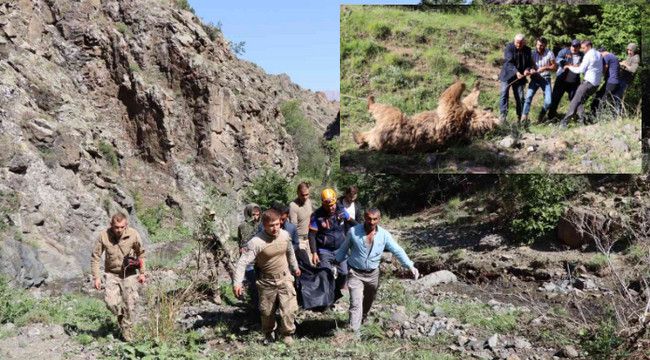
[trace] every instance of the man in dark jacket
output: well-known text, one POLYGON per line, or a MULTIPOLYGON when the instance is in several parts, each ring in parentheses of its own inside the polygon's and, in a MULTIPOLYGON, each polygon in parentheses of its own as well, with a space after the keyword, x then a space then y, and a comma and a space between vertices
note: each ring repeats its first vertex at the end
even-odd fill
POLYGON ((569 102, 572 100, 580 83, 580 75, 564 69, 564 65, 579 65, 581 62, 584 55, 580 50, 581 44, 579 40, 575 39, 570 43, 570 47, 567 47, 560 50, 556 58, 556 62, 558 66, 556 80, 552 90, 552 97, 551 104, 549 108, 549 119, 557 118, 557 109, 562 98, 565 93, 568 93, 569 102))
POLYGON ((345 240, 346 234, 345 230, 347 226, 351 226, 356 225, 356 221, 351 218, 345 209, 337 206, 336 192, 332 189, 323 189, 321 194, 322 206, 312 213, 309 228, 309 238, 313 264, 332 269, 336 268, 337 273, 335 290, 337 299, 342 296, 341 290, 346 284, 348 270, 346 262, 336 263, 335 258, 335 253, 345 240))
POLYGON ((614 106, 613 110, 616 111, 619 107, 620 99, 614 95, 618 89, 619 83, 619 60, 615 55, 605 50, 606 49, 602 47, 598 49, 602 57, 603 67, 603 83, 599 89, 595 94, 591 106, 592 115, 595 116, 604 108, 608 106, 614 106))
POLYGON ((533 65, 531 48, 525 45, 524 34, 517 34, 514 39, 514 42, 506 45, 504 52, 504 63, 499 76, 500 84, 500 107, 501 119, 504 123, 507 119, 509 90, 512 86, 516 104, 517 119, 521 119, 524 96, 524 88, 527 82, 525 77, 531 74, 531 69, 533 65))

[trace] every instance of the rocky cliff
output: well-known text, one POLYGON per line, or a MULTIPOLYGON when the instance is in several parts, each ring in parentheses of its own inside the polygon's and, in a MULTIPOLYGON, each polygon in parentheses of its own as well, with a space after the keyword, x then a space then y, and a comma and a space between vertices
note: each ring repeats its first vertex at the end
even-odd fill
POLYGON ((219 32, 202 24, 193 13, 176 8, 174 1, 116 0, 19 0, 0 2, 0 272, 15 278, 25 286, 78 277, 88 271, 90 250, 99 231, 107 226, 110 213, 120 209, 130 214, 130 222, 146 236, 146 231, 139 224, 133 203, 152 204, 163 202, 180 210, 184 218, 190 218, 201 209, 209 192, 218 194, 230 206, 221 212, 224 217, 237 213, 241 190, 265 167, 271 167, 292 178, 297 171, 297 157, 279 109, 282 101, 300 99, 304 113, 322 130, 336 117, 339 104, 327 101, 324 95, 301 89, 285 75, 271 76, 254 64, 236 58, 219 32))

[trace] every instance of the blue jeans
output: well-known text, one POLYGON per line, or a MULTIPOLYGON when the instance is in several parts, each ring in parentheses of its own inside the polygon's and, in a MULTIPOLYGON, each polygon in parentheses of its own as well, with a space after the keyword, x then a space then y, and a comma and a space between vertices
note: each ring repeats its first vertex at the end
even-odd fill
POLYGON ((520 115, 521 117, 524 94, 524 88, 526 84, 526 80, 522 78, 522 79, 516 82, 509 86, 508 84, 512 83, 516 78, 513 78, 506 82, 501 81, 500 92, 500 113, 502 117, 506 116, 508 111, 509 89, 511 86, 513 89, 513 93, 515 98, 516 112, 519 119, 520 115))
POLYGON ((544 93, 544 103, 541 112, 544 115, 551 105, 552 95, 551 81, 550 78, 538 77, 534 77, 529 84, 523 108, 523 114, 528 115, 530 111, 532 100, 537 90, 541 88, 544 93))

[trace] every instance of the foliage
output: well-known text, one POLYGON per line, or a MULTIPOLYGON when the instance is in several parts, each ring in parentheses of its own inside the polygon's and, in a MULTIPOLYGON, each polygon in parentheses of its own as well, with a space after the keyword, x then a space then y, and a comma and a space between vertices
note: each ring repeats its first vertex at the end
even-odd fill
POLYGON ((237 55, 243 55, 245 52, 245 45, 246 45, 245 41, 236 42, 230 41, 229 42, 230 48, 233 53, 237 55))
POLYGON ((16 192, 10 191, 6 192, 0 191, 0 232, 9 228, 10 224, 8 220, 7 216, 14 213, 14 212, 19 206, 19 200, 18 196, 16 192))
POLYGON ((163 203, 161 203, 156 206, 148 208, 141 209, 136 204, 136 212, 139 220, 149 233, 150 239, 153 243, 168 241, 174 241, 182 239, 187 239, 192 237, 193 233, 192 229, 183 223, 182 215, 179 209, 175 208, 170 208, 163 203))
POLYGON ((105 160, 114 168, 119 168, 119 162, 117 154, 112 144, 108 142, 101 140, 98 145, 98 149, 102 155, 105 160))
POLYGON ((24 290, 12 287, 6 277, 0 275, 0 324, 9 323, 14 323, 32 309, 36 301, 28 295, 24 290))
POLYGON ((299 163, 298 165, 299 177, 305 177, 320 180, 324 177, 324 169, 329 160, 322 144, 318 140, 320 136, 313 123, 305 117, 300 108, 300 103, 296 100, 290 100, 281 105, 281 111, 285 119, 285 126, 293 141, 294 147, 298 156, 299 163))
POLYGON ((503 311, 499 311, 495 310, 487 304, 479 302, 461 302, 443 301, 435 304, 442 309, 447 316, 455 318, 459 320, 463 323, 468 323, 492 332, 505 333, 514 330, 519 322, 522 315, 521 311, 514 309, 503 311))
POLYGON ((510 223, 510 229, 520 242, 531 243, 543 237, 554 228, 565 209, 565 200, 579 190, 585 188, 585 178, 577 176, 545 175, 514 175, 504 176, 500 193, 504 195, 503 206, 505 210, 505 218, 513 219, 510 223))
POLYGON ((179 9, 189 11, 194 14, 195 14, 195 10, 192 7, 189 2, 189 0, 175 0, 176 5, 179 9))
POLYGON ((597 328, 589 332, 584 332, 581 337, 580 342, 582 347, 588 354, 587 358, 596 360, 615 359, 625 359, 627 354, 623 351, 621 351, 617 348, 624 343, 623 339, 618 336, 615 320, 611 318, 601 321, 597 328))
POLYGON ((245 189, 244 199, 246 203, 256 203, 263 209, 268 209, 276 201, 286 205, 290 202, 289 194, 293 194, 293 190, 289 179, 277 172, 276 170, 267 168, 262 171, 261 175, 254 179, 249 187, 245 189))
POLYGON ((222 24, 219 20, 216 24, 211 22, 202 22, 201 25, 208 36, 212 41, 215 41, 221 33, 222 31, 222 24))
POLYGON ((606 254, 599 253, 594 255, 590 258, 590 259, 586 261, 585 266, 587 269, 593 272, 597 272, 603 269, 607 264, 608 263, 606 254))

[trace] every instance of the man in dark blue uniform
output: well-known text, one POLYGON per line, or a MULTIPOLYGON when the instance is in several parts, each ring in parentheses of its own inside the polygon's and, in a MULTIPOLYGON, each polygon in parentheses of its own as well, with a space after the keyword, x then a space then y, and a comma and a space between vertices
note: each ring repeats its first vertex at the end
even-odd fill
POLYGON ((337 264, 335 258, 337 249, 344 243, 346 236, 345 230, 347 226, 356 225, 356 221, 352 219, 345 209, 337 205, 337 201, 336 192, 332 189, 324 189, 321 194, 322 206, 313 213, 310 220, 309 231, 309 238, 313 264, 325 267, 332 269, 336 268, 337 273, 335 295, 337 299, 342 296, 341 289, 345 286, 348 272, 347 260, 337 264))

